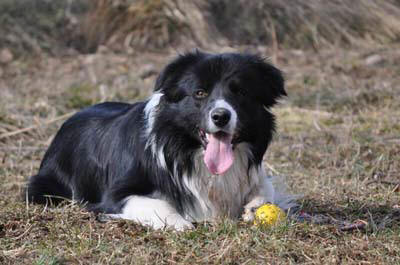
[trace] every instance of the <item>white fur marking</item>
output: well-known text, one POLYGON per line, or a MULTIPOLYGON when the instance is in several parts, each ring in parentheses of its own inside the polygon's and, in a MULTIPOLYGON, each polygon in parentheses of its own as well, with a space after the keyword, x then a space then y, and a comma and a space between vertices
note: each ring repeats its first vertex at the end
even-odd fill
POLYGON ((150 226, 155 229, 173 228, 177 230, 182 230, 190 228, 194 228, 193 227, 192 223, 186 220, 176 211, 174 207, 164 200, 150 198, 142 196, 130 196, 126 198, 126 202, 121 214, 110 214, 109 216, 113 218, 120 218, 125 219, 132 220, 139 223, 143 225, 150 226))
POLYGON ((159 147, 158 150, 155 142, 155 136, 152 132, 160 100, 163 95, 162 93, 155 93, 150 99, 147 103, 144 110, 145 116, 147 120, 147 122, 145 132, 145 136, 148 137, 146 144, 146 148, 151 147, 152 154, 156 157, 157 161, 157 162, 162 168, 167 169, 167 167, 164 152, 164 146, 159 147))
POLYGON ((156 155, 156 149, 155 138, 153 134, 152 136, 152 132, 154 125, 156 115, 158 108, 157 108, 163 95, 162 93, 156 93, 151 96, 144 109, 144 111, 146 122, 145 133, 143 137, 148 138, 146 142, 145 148, 147 149, 150 145, 153 155, 156 155))
POLYGON ((145 116, 147 120, 146 132, 146 136, 149 136, 153 128, 157 107, 163 94, 161 93, 156 93, 151 96, 144 109, 145 116))
POLYGON ((160 147, 157 152, 156 156, 158 164, 159 164, 163 169, 168 170, 165 158, 164 151, 164 145, 160 147))
POLYGON ((235 161, 231 168, 222 175, 215 176, 210 173, 204 163, 202 153, 198 152, 194 159, 196 176, 189 176, 185 172, 182 178, 187 189, 190 190, 197 200, 197 205, 195 205, 195 209, 186 214, 197 221, 210 220, 221 216, 225 216, 233 218, 239 217, 243 206, 246 202, 246 198, 250 191, 258 184, 259 180, 258 171, 253 168, 248 172, 248 159, 250 154, 247 144, 241 143, 234 149, 235 161))
POLYGON ((218 99, 215 103, 214 107, 210 110, 208 117, 208 130, 212 133, 220 131, 221 129, 222 128, 216 126, 212 121, 211 114, 214 109, 219 108, 224 108, 229 110, 231 114, 231 117, 229 122, 223 129, 227 130, 228 133, 233 134, 236 128, 237 124, 237 120, 238 118, 237 113, 231 105, 223 99, 218 99))

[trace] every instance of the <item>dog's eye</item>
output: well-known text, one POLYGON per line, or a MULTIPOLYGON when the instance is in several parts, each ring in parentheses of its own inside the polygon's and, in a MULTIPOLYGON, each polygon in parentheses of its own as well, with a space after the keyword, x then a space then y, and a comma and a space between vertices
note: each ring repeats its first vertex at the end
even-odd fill
POLYGON ((198 91, 197 89, 194 93, 194 97, 198 99, 202 99, 208 96, 208 94, 205 90, 199 89, 198 91))

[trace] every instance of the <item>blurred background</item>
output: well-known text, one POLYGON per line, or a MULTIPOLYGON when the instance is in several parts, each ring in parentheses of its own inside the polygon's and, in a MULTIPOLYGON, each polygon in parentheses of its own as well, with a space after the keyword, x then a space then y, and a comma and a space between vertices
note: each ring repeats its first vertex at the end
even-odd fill
MULTIPOLYGON (((120 250, 108 225, 103 226, 77 208, 62 208, 61 212, 45 211, 39 206, 25 206, 22 196, 27 177, 36 173, 46 149, 63 121, 82 108, 103 101, 118 101, 133 102, 147 98, 151 93, 155 79, 166 63, 178 54, 197 48, 209 52, 250 52, 264 56, 284 72, 288 97, 272 110, 278 118, 278 130, 265 158, 265 166, 270 173, 286 179, 291 192, 304 195, 300 202, 303 211, 328 216, 340 221, 365 220, 369 225, 364 234, 346 235, 322 226, 292 225, 289 230, 281 229, 272 237, 254 233, 246 227, 232 228, 241 230, 240 239, 235 230, 227 236, 224 225, 211 242, 197 258, 200 264, 205 256, 230 258, 233 264, 244 262, 247 254, 260 264, 266 263, 263 257, 277 258, 275 263, 302 263, 327 264, 330 253, 341 258, 331 260, 332 264, 360 261, 381 264, 399 259, 400 190, 400 0, 253 0, 0 0, 0 250, 0 260, 12 264, 24 257, 24 264, 61 264, 48 261, 68 259, 74 264, 82 263, 82 254, 88 264, 102 263, 107 260, 119 264, 136 250, 136 256, 150 263, 154 262, 154 257, 185 262, 191 250, 194 237, 171 237, 148 240, 146 233, 131 224, 119 225, 126 249, 120 250), (173 242, 174 248, 162 247, 164 241, 173 242), (154 249, 158 241, 162 250, 154 249), (100 238, 104 247, 99 251, 100 238), (227 239, 228 247, 221 252, 227 239)), ((219 231, 219 225, 206 228, 219 231)), ((201 234, 198 245, 204 245, 201 234)))
MULTIPOLYGON (((301 107, 309 101, 317 102, 319 107, 339 105, 324 99, 330 96, 345 97, 337 89, 373 100, 375 92, 365 94, 366 88, 351 92, 343 87, 331 89, 330 85, 321 85, 322 75, 355 74, 357 79, 372 76, 376 66, 392 65, 398 58, 398 46, 400 38, 400 2, 396 0, 367 0, 345 1, 296 0, 292 1, 270 0, 249 1, 239 0, 70 0, 61 1, 40 0, 1 0, 0 5, 0 54, 1 100, 0 117, 7 118, 12 113, 18 116, 16 109, 22 107, 30 115, 35 113, 42 117, 56 115, 40 109, 53 108, 59 114, 104 100, 129 100, 146 97, 150 92, 155 77, 165 63, 177 54, 197 48, 210 52, 245 51, 260 54, 285 71, 291 96, 302 93, 301 98, 291 97, 301 107), (26 101, 24 105, 19 105, 13 97, 26 101), (307 95, 314 88, 318 88, 318 94, 307 95), (320 64, 331 72, 318 73, 322 70, 320 64), (304 90, 299 87, 306 83, 304 90)), ((19 119, 18 123, 32 124, 28 117, 27 123, 19 119)), ((9 129, 0 128, 5 133, 9 129)))
POLYGON ((313 49, 332 47, 371 44, 384 44, 399 40, 400 32, 400 3, 396 0, 378 1, 380 0, 353 1, 337 0, 333 1, 305 0, 286 1, 270 0, 247 1, 243 0, 131 0, 69 0, 61 1, 39 0, 2 0, 0 6, 1 31, 0 44, 11 49, 16 56, 46 53, 52 55, 90 54, 95 53, 105 47, 111 51, 131 54, 144 51, 163 51, 170 49, 186 49, 190 47, 199 47, 207 49, 211 46, 264 45, 278 48, 313 49))

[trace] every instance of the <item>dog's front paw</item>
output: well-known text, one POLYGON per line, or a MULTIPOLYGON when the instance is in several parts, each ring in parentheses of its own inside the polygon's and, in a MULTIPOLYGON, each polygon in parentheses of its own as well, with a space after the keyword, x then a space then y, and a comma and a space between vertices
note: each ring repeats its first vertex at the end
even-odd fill
POLYGON ((190 230, 195 228, 193 224, 191 222, 184 220, 180 220, 176 222, 173 226, 174 229, 178 231, 190 230))
POLYGON ((247 208, 245 209, 243 214, 242 215, 242 219, 246 222, 252 222, 254 220, 255 216, 255 212, 256 208, 254 207, 250 208, 247 208))
POLYGON ((177 214, 173 214, 175 215, 168 216, 166 220, 165 219, 165 224, 167 228, 171 228, 178 231, 182 231, 192 229, 194 229, 194 225, 190 222, 185 219, 181 216, 177 214))

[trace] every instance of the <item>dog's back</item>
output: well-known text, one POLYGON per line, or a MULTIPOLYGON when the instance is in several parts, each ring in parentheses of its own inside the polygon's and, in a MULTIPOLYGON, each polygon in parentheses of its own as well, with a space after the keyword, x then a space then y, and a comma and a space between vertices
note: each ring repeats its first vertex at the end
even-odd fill
MULTIPOLYGON (((104 177, 117 170, 116 166, 122 164, 113 165, 112 162, 117 156, 122 155, 120 151, 111 152, 114 149, 122 150, 126 144, 123 139, 120 139, 119 131, 126 121, 122 118, 120 123, 118 117, 123 117, 125 113, 140 108, 143 104, 132 105, 123 103, 106 102, 89 107, 79 112, 66 121, 58 132, 46 153, 41 164, 38 174, 30 178, 26 192, 27 199, 32 202, 44 204, 50 201, 55 204, 59 203, 62 199, 71 199, 93 203, 97 203, 101 201, 101 195, 110 178, 104 177), (110 166, 114 167, 113 170, 109 171, 110 166), (69 185, 74 181, 74 185, 69 185)), ((141 125, 137 121, 136 126, 141 125)))

